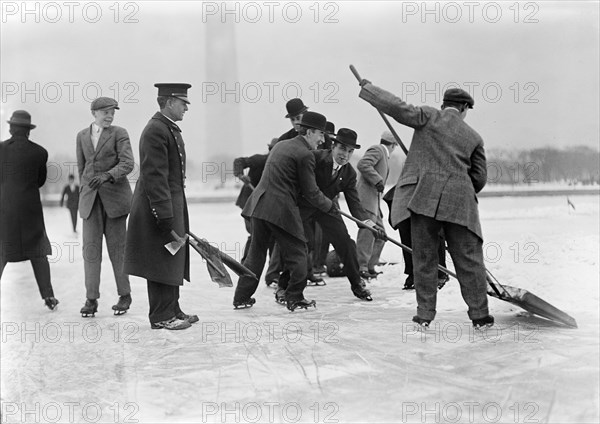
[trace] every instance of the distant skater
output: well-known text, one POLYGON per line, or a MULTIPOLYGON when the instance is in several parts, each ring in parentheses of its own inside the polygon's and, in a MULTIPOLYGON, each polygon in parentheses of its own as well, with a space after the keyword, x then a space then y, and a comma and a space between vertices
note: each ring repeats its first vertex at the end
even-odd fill
POLYGON ((60 207, 63 207, 65 196, 67 199, 65 207, 69 209, 72 223, 73 231, 75 234, 77 231, 77 224, 78 220, 77 216, 79 199, 79 186, 75 182, 74 174, 70 174, 68 178, 68 182, 63 189, 60 202, 60 207))

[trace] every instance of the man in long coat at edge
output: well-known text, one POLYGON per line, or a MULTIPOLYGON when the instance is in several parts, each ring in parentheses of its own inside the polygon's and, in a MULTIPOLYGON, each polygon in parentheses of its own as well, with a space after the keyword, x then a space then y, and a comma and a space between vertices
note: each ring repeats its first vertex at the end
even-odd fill
POLYGON ((127 235, 124 272, 147 279, 147 284, 149 303, 149 320, 153 329, 179 330, 189 328, 191 324, 199 320, 197 316, 184 314, 179 305, 179 287, 183 285, 183 279, 190 281, 189 272, 189 246, 186 242, 174 256, 164 246, 175 239, 172 232, 181 237, 189 231, 189 222, 187 205, 184 190, 186 157, 185 147, 177 121, 181 121, 188 108, 187 90, 191 84, 154 84, 158 89, 158 102, 160 109, 150 120, 143 131, 140 140, 140 173, 134 193, 127 235))

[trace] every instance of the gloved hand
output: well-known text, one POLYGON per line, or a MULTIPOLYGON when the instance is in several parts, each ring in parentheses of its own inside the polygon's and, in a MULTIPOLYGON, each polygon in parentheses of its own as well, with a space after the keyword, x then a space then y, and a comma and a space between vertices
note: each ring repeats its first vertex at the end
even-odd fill
POLYGON ((379 193, 384 193, 382 192, 386 189, 385 188, 383 181, 379 181, 375 186, 375 187, 379 193))
POLYGON ((387 240, 387 237, 385 231, 382 227, 376 226, 374 226, 374 231, 375 229, 374 235, 376 239, 383 240, 387 240))
POLYGON ((161 233, 165 234, 170 233, 173 227, 173 223, 174 219, 171 217, 172 218, 157 219, 156 222, 158 227, 161 232, 161 233))
POLYGON ((366 79, 362 79, 359 83, 360 87, 362 87, 367 84, 371 84, 371 81, 370 81, 366 79))
POLYGON ((88 184, 91 189, 96 189, 100 187, 103 184, 108 181, 112 178, 110 174, 108 172, 104 172, 103 174, 93 177, 88 184))
POLYGON ((245 184, 251 184, 251 180, 250 180, 249 176, 245 175, 243 175, 239 177, 240 181, 241 181, 245 184))
POLYGON ((336 215, 339 214, 339 209, 338 205, 334 202, 332 202, 332 205, 329 211, 328 210, 328 214, 332 215, 336 215))

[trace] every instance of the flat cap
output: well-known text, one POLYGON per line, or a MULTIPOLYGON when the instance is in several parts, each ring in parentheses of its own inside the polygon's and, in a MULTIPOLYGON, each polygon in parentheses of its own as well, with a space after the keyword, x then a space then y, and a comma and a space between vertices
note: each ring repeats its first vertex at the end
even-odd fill
POLYGON ((451 102, 462 104, 467 104, 468 108, 472 109, 474 105, 474 99, 465 91, 459 88, 452 88, 445 91, 443 101, 446 102, 446 101, 451 102))
POLYGON ((118 102, 114 99, 107 97, 99 97, 92 101, 91 105, 90 107, 92 111, 99 110, 116 109, 120 109, 118 106, 118 102))
POLYGON ((158 88, 158 96, 163 96, 179 98, 186 103, 191 104, 187 96, 187 89, 191 88, 191 84, 185 83, 157 83, 153 85, 158 88))
POLYGON ((381 136, 381 142, 383 142, 389 144, 397 144, 397 141, 393 135, 389 130, 387 130, 383 132, 381 136))

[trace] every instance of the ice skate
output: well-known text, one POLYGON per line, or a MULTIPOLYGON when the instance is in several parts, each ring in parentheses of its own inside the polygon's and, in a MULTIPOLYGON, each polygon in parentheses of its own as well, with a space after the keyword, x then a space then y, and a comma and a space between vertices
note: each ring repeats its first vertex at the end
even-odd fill
POLYGON ((112 308, 114 312, 114 315, 121 315, 127 312, 127 311, 130 307, 132 300, 131 296, 132 295, 128 294, 126 295, 120 296, 118 301, 117 304, 113 305, 112 308))
POLYGON ((476 329, 483 329, 491 327, 494 325, 494 317, 490 315, 487 316, 479 319, 472 320, 473 326, 476 329))
POLYGON ((198 316, 193 314, 191 315, 186 314, 182 312, 180 312, 176 314, 176 318, 180 320, 184 320, 189 322, 191 324, 195 323, 199 321, 199 317, 198 316))
POLYGON ((370 271, 365 270, 361 270, 359 273, 360 277, 367 281, 368 282, 370 282, 370 280, 375 279, 377 278, 377 274, 369 272, 370 271))
POLYGON ((282 305, 286 305, 287 304, 285 294, 285 290, 280 288, 275 292, 275 298, 276 302, 282 305))
POLYGON ((313 274, 317 276, 322 276, 326 274, 327 272, 325 265, 321 265, 319 266, 313 267, 313 274))
POLYGON ((154 323, 151 323, 151 328, 154 329, 180 330, 186 329, 192 326, 189 321, 179 319, 176 317, 171 318, 171 319, 154 323))
POLYGON ((358 298, 362 300, 368 301, 372 301, 374 299, 372 299, 370 291, 366 288, 366 284, 362 279, 360 283, 357 287, 352 287, 352 291, 354 295, 358 298))
POLYGON ((441 290, 449 280, 449 276, 446 274, 445 273, 442 277, 438 277, 438 282, 437 286, 438 290, 441 290))
POLYGON ((403 290, 414 290, 414 276, 412 275, 408 275, 405 281, 404 285, 403 290))
POLYGON ((234 300, 233 303, 234 309, 244 309, 252 307, 255 303, 256 302, 254 298, 250 298, 242 301, 238 301, 234 300))
POLYGON ((429 320, 421 318, 418 316, 414 316, 412 319, 412 321, 418 325, 421 329, 428 329, 432 320, 429 320))
POLYGON ((45 304, 50 310, 54 310, 59 303, 59 302, 56 298, 52 297, 49 297, 44 299, 45 304))
POLYGON ((323 278, 313 275, 309 275, 307 279, 307 286, 322 286, 326 285, 326 283, 323 279, 323 278))
POLYGON ((95 299, 86 299, 85 305, 81 308, 80 312, 83 318, 84 317, 95 317, 95 313, 97 312, 98 304, 97 300, 95 299))
POLYGON ((308 309, 308 307, 312 306, 316 309, 316 302, 313 300, 301 299, 299 300, 287 300, 287 308, 292 312, 296 309, 298 308, 303 309, 308 309))

